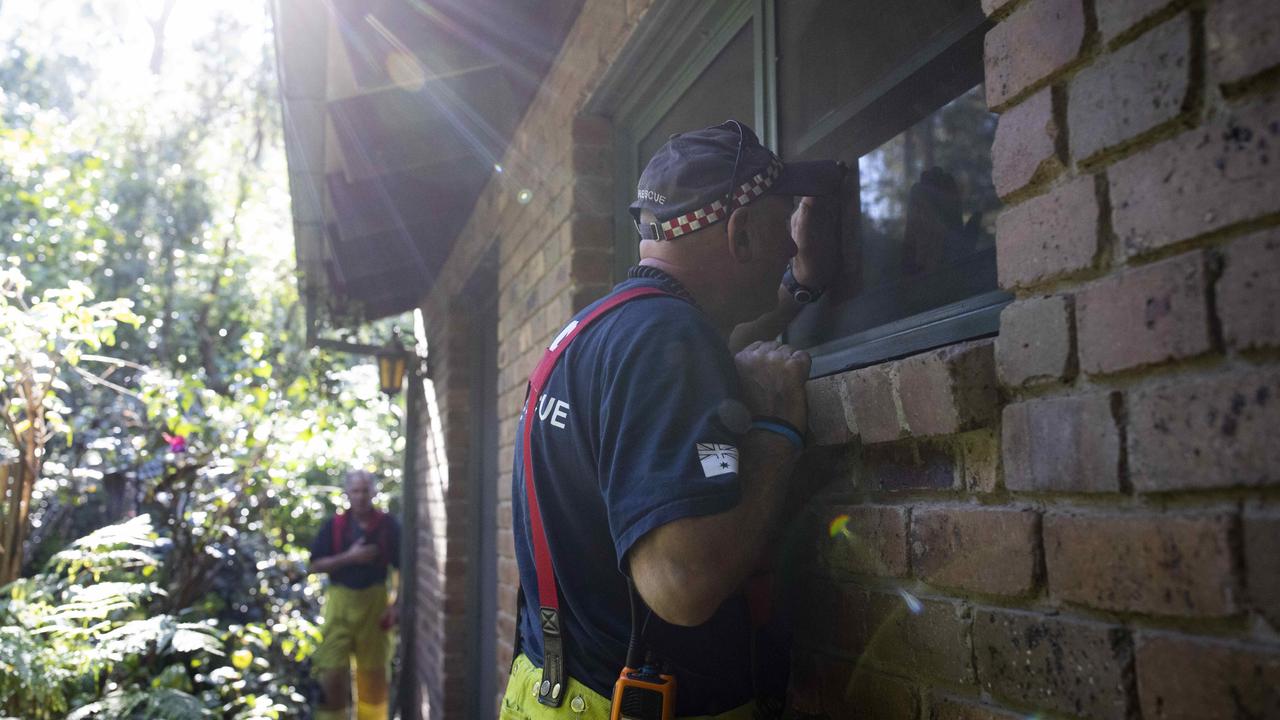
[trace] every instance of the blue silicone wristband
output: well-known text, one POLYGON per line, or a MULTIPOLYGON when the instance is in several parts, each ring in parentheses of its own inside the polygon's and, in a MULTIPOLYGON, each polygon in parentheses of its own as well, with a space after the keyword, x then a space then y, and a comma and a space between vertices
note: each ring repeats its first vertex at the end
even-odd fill
POLYGON ((784 437, 798 450, 803 450, 805 446, 803 438, 796 428, 787 423, 771 419, 754 419, 751 424, 751 428, 775 433, 784 437))

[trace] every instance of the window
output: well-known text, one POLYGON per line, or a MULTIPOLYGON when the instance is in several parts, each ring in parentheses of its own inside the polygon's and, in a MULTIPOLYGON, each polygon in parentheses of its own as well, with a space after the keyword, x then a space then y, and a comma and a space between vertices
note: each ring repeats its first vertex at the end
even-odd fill
POLYGON ((655 29, 632 44, 640 49, 613 68, 621 100, 608 109, 618 130, 618 274, 635 261, 636 239, 626 208, 642 166, 671 133, 709 125, 733 116, 753 122, 760 137, 788 160, 838 158, 854 169, 846 186, 842 274, 819 302, 805 309, 788 330, 786 340, 814 354, 814 376, 865 365, 997 331, 999 310, 1010 298, 997 288, 993 224, 1000 205, 991 183, 990 153, 996 119, 986 108, 982 84, 982 39, 988 25, 977 0, 929 0, 891 5, 830 0, 724 0, 702 4, 672 2, 659 6, 655 27, 686 29, 674 39, 655 29))
POLYGON ((872 363, 996 331, 998 311, 1008 297, 997 290, 993 221, 1000 205, 991 182, 990 153, 996 117, 987 111, 982 85, 982 39, 987 23, 975 1, 951 0, 898 4, 891 13, 874 3, 849 3, 838 0, 789 0, 777 6, 779 125, 782 156, 788 159, 839 158, 856 170, 847 186, 842 275, 818 304, 805 310, 788 331, 787 340, 814 353, 816 375, 872 363))

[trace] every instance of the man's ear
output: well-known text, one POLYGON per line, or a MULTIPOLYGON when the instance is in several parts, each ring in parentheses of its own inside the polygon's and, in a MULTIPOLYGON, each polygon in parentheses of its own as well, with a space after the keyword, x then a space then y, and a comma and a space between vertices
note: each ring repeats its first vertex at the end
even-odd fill
POLYGON ((739 263, 751 262, 753 251, 749 229, 750 224, 749 207, 740 207, 733 211, 727 222, 726 232, 730 255, 739 263))

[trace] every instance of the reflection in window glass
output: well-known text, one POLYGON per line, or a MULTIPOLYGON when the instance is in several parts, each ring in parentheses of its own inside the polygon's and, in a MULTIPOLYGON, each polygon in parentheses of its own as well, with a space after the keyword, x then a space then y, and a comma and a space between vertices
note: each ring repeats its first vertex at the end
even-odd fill
MULTIPOLYGON (((993 247, 994 211, 999 205, 991 180, 990 150, 996 118, 988 111, 979 85, 858 160, 862 214, 860 240, 862 247, 861 287, 866 291, 878 286, 908 283, 960 264, 993 247)), ((941 304, 964 297, 937 296, 932 304, 941 304)))
MULTIPOLYGON (((892 335, 930 312, 989 293, 997 288, 993 225, 1000 205, 992 184, 990 152, 997 118, 986 109, 983 87, 968 85, 950 100, 872 149, 844 151, 836 155, 857 169, 857 178, 846 199, 843 270, 821 301, 801 314, 788 331, 788 341, 802 347, 815 347, 830 343, 892 335)), ((861 140, 856 133, 836 132, 828 142, 845 148, 861 140)))

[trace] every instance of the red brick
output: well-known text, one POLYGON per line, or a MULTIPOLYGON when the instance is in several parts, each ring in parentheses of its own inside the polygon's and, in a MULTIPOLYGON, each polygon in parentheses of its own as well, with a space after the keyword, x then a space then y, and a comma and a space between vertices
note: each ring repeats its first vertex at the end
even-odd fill
POLYGON ((1266 214, 1280 211, 1280 172, 1276 171, 1275 149, 1280 143, 1280 95, 1273 92, 1219 112, 1212 121, 1115 164, 1108 171, 1113 227, 1127 254, 1138 255, 1266 214))
MULTIPOLYGON (((1095 12, 1097 16, 1098 27, 1104 41, 1109 43, 1166 7, 1172 4, 1171 0, 1106 0, 1095 4, 1095 12)), ((1177 4, 1186 4, 1181 0, 1177 0, 1177 4)))
POLYGON ((916 508, 912 514, 911 527, 912 568, 916 576, 932 584, 965 589, 995 595, 1020 595, 1030 591, 1035 583, 1038 516, 1030 510, 944 506, 916 508))
POLYGON ((1000 115, 991 151, 993 183, 998 195, 1005 197, 1033 183, 1048 178, 1060 171, 1063 166, 1061 155, 1058 151, 1058 144, 1062 134, 1054 113, 1052 93, 1049 88, 1045 88, 1000 115))
POLYGON ((1210 4, 1206 18, 1207 45, 1211 77, 1218 82, 1228 85, 1244 81, 1264 71, 1280 65, 1280 5, 1272 0, 1221 0, 1210 4))
POLYGON ((970 642, 970 617, 966 607, 955 601, 911 597, 914 611, 901 594, 866 591, 860 588, 845 587, 834 593, 837 602, 806 604, 806 610, 823 609, 834 614, 806 621, 808 635, 819 639, 818 646, 873 666, 899 673, 930 676, 955 684, 967 684, 975 681, 970 642))
POLYGON ((510 558, 498 558, 498 581, 505 584, 515 585, 519 583, 519 574, 517 565, 515 560, 510 558))
POLYGON ((1275 647, 1260 647, 1177 635, 1144 633, 1137 638, 1136 669, 1142 714, 1144 720, 1199 720, 1203 718, 1280 718, 1280 654, 1275 647))
POLYGON ((863 717, 890 720, 915 720, 917 705, 914 689, 905 680, 852 666, 844 677, 830 675, 825 679, 823 707, 827 716, 844 718, 863 717))
POLYGON ((571 162, 570 169, 575 176, 608 179, 613 177, 613 165, 614 153, 597 146, 578 144, 574 144, 571 149, 571 162))
POLYGON ((1244 517, 1244 548, 1249 600, 1250 606, 1268 619, 1274 628, 1280 629, 1280 553, 1275 551, 1280 545, 1280 516, 1251 515, 1244 517))
MULTIPOLYGON (((610 252, 591 249, 574 250, 570 258, 569 274, 574 282, 586 284, 598 284, 607 283, 611 280, 612 272, 612 256, 610 252)), ((563 312, 568 308, 553 308, 554 325, 561 325, 568 321, 563 312)))
POLYGON ((849 396, 856 415, 857 426, 864 443, 876 443, 899 439, 904 433, 899 420, 893 380, 887 363, 857 370, 849 374, 848 382, 849 396))
POLYGON ((1248 349, 1280 346, 1280 232, 1274 229, 1234 241, 1224 252, 1224 269, 1217 283, 1217 312, 1222 323, 1225 340, 1229 346, 1240 349, 1248 349))
POLYGON ((957 483, 955 454, 948 448, 925 442, 901 442, 864 447, 862 453, 863 472, 858 475, 865 476, 867 485, 875 489, 890 492, 955 489, 957 483))
POLYGON ((612 183, 609 179, 587 178, 576 178, 572 185, 571 205, 572 211, 586 216, 611 217, 611 211, 613 199, 613 188, 612 183))
POLYGON ((955 601, 917 598, 919 611, 910 610, 905 599, 897 595, 882 596, 895 608, 891 625, 881 628, 877 637, 877 660, 903 674, 936 678, 952 684, 971 684, 977 682, 972 660, 971 635, 971 617, 969 609, 955 601))
POLYGON ((1086 31, 1085 15, 1081 0, 1031 0, 1008 16, 987 34, 985 40, 986 93, 988 105, 995 110, 1065 68, 1078 58, 1084 46, 1086 31))
POLYGON ((931 701, 931 710, 928 720, 1022 720, 1023 715, 979 704, 966 700, 941 696, 935 696, 931 701))
POLYGON ((1076 369, 1073 324, 1073 298, 1066 296, 1050 296, 1027 299, 1010 304, 1002 310, 1000 318, 1000 332, 995 341, 996 365, 1001 382, 1010 388, 1056 381, 1066 381, 1073 377, 1076 369))
POLYGON ((1090 158, 1176 120, 1192 108, 1191 77, 1191 19, 1186 12, 1150 31, 1134 42, 1100 58, 1073 78, 1069 86, 1068 122, 1072 158, 1078 161, 1090 158))
POLYGON ((1113 416, 1113 395, 1108 392, 1081 396, 1037 399, 1010 405, 1005 408, 1002 425, 1005 487, 1014 491, 1041 492, 1117 492, 1121 488, 1119 479, 1121 447, 1120 434, 1113 416))
POLYGON ((594 248, 604 250, 612 250, 613 236, 611 218, 596 217, 574 214, 568 220, 562 227, 561 232, 568 234, 567 242, 574 249, 594 248))
POLYGON ((1106 374, 1171 360, 1191 358, 1211 351, 1214 346, 1209 323, 1208 296, 1208 279, 1203 252, 1194 252, 1113 275, 1083 290, 1077 295, 1077 313, 1080 367, 1088 374, 1106 374))
POLYGON ((855 663, 822 655, 798 653, 791 675, 790 700, 794 710, 821 717, 864 717, 891 720, 915 720, 917 705, 913 688, 901 679, 873 672, 855 663))
POLYGON ((908 431, 914 436, 947 435, 991 424, 995 419, 1000 398, 994 376, 993 343, 989 339, 950 346, 913 356, 902 361, 897 365, 899 397, 908 431))
POLYGON ((611 147, 613 142, 613 125, 610 119, 602 116, 580 115, 574 118, 572 122, 572 137, 575 143, 600 147, 611 147))
POLYGON ((1031 199, 1007 209, 998 217, 996 236, 999 284, 1006 289, 1025 287, 1051 280, 1091 267, 1099 250, 1098 228, 1099 208, 1093 177, 1086 176, 1071 180, 1050 190, 1048 194, 1031 199))
POLYGON ((1238 584, 1230 537, 1235 520, 1228 514, 1182 515, 1098 515, 1048 514, 1044 520, 1044 542, 1049 591, 1053 598, 1101 609, 1171 616, 1218 617, 1234 614, 1238 609, 1238 584))
POLYGON ((805 386, 808 404, 808 429, 811 442, 818 445, 837 445, 850 442, 858 435, 850 402, 849 378, 846 373, 810 380, 805 386))
POLYGON ((1131 701, 1127 669, 1132 659, 1132 651, 1126 634, 1121 628, 1030 613, 979 608, 975 613, 973 638, 980 682, 987 692, 1025 706, 1076 717, 1128 720, 1131 701))
POLYGON ((1280 444, 1275 441, 1276 428, 1280 426, 1280 372, 1272 369, 1191 379, 1135 391, 1130 395, 1128 440, 1130 472, 1135 491, 1154 492, 1199 488, 1275 485, 1280 482, 1280 444))
POLYGON ((834 506, 823 509, 822 522, 815 524, 820 560, 827 575, 838 578, 857 575, 904 577, 908 572, 907 543, 907 508, 902 506, 834 506), (842 515, 849 517, 845 532, 832 536, 829 531, 833 520, 842 515))

